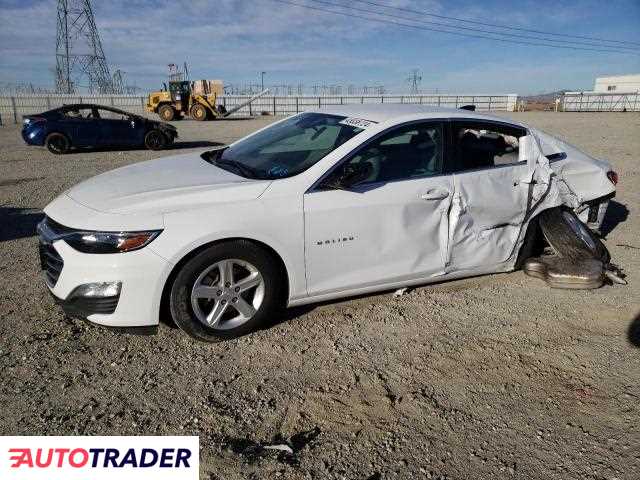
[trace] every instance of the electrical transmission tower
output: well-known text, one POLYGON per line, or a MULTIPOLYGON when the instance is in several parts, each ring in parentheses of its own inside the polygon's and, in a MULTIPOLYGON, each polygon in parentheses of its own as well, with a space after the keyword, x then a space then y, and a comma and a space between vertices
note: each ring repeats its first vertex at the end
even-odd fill
POLYGON ((419 92, 420 83, 422 79, 419 69, 413 69, 411 73, 407 80, 410 86, 410 93, 416 96, 419 92))
POLYGON ((103 50, 95 22, 90 0, 58 0, 57 13, 56 68, 56 88, 59 93, 74 93, 80 79, 85 77, 88 81, 88 87, 91 92, 102 93, 116 93, 103 50))

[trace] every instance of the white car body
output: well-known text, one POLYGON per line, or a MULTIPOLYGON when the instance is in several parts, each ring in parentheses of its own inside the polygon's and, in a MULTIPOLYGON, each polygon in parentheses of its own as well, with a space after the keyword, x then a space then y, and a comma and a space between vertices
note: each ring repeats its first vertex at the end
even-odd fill
MULTIPOLYGON (((611 196, 616 189, 606 176, 611 167, 542 132, 510 120, 474 112, 413 105, 360 105, 321 109, 316 112, 372 121, 371 125, 300 174, 277 180, 250 180, 204 162, 198 152, 138 163, 98 175, 64 192, 44 209, 47 216, 63 226, 85 230, 108 231, 163 230, 156 239, 140 250, 112 255, 78 253, 61 238, 52 244, 65 263, 51 293, 63 302, 78 285, 94 282, 121 282, 122 288, 116 310, 110 314, 92 314, 87 318, 94 323, 117 327, 157 326, 164 289, 175 266, 194 249, 217 241, 242 238, 261 243, 277 254, 286 268, 289 306, 473 275, 512 270, 528 223, 540 210, 563 204, 583 212, 590 201, 611 196), (345 157, 368 140, 397 125, 420 120, 449 121, 453 119, 475 119, 527 128, 527 139, 520 144, 520 162, 512 166, 448 174, 383 184, 362 192, 339 190, 313 191, 313 185, 345 157)), ((607 207, 604 199, 598 210, 597 229, 607 207)))

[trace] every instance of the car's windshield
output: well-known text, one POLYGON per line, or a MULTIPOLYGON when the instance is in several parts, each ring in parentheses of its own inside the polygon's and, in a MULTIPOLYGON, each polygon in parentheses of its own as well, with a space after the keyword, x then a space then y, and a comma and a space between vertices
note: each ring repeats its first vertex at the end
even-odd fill
POLYGON ((297 175, 310 167, 351 138, 361 132, 361 128, 341 123, 347 117, 315 113, 303 113, 272 126, 244 140, 239 141, 211 158, 211 163, 249 178, 276 179, 297 175))

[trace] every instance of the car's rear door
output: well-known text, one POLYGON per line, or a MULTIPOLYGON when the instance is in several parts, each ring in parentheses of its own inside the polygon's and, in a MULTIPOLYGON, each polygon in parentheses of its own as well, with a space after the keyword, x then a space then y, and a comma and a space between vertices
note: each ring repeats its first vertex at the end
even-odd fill
POLYGON ((453 197, 449 218, 449 248, 447 254, 447 272, 478 269, 492 269, 509 258, 519 237, 526 213, 530 183, 527 179, 529 172, 528 162, 519 160, 519 139, 528 133, 525 128, 499 122, 461 121, 451 121, 452 160, 453 197))
POLYGON ((447 237, 447 216, 452 188, 452 177, 441 174, 445 153, 446 122, 432 121, 400 126, 373 139, 350 155, 304 196, 305 234, 305 250, 308 292, 312 295, 320 295, 342 290, 361 288, 442 274, 444 268, 447 237), (325 187, 332 175, 339 175, 340 170, 358 162, 369 162, 373 166, 370 178, 357 186, 344 190, 325 187))

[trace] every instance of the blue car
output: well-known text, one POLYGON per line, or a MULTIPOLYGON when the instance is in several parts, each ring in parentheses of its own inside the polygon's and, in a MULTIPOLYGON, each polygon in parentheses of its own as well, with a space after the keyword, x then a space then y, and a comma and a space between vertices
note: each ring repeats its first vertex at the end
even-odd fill
POLYGON ((178 136, 176 128, 169 124, 149 119, 111 107, 92 104, 71 104, 39 114, 24 116, 22 135, 25 142, 30 145, 46 146, 49 151, 55 154, 64 154, 74 148, 95 147, 145 147, 152 150, 160 150, 170 145, 178 136))

